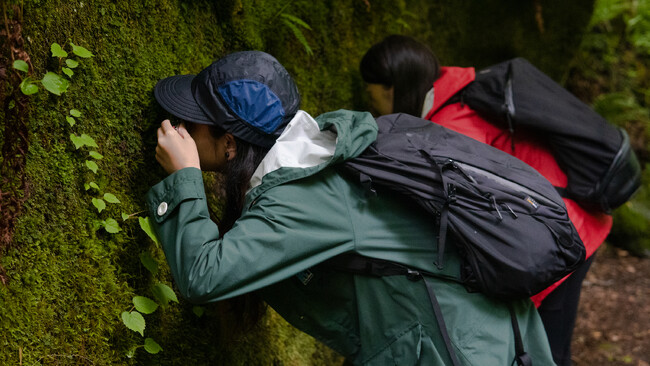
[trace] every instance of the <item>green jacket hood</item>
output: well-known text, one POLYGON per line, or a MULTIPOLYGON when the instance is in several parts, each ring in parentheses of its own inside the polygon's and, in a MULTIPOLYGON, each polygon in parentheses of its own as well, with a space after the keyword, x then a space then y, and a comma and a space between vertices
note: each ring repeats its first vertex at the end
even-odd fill
POLYGON ((340 110, 323 114, 314 119, 307 113, 301 110, 294 117, 260 164, 251 179, 246 206, 265 191, 275 186, 312 175, 329 166, 337 164, 358 156, 376 139, 378 127, 375 120, 370 113, 340 110))

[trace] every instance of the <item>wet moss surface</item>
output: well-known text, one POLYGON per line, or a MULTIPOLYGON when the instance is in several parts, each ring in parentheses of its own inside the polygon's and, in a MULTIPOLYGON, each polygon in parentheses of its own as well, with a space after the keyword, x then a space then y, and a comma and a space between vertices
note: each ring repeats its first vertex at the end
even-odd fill
MULTIPOLYGON (((23 4, 22 20, 26 51, 31 57, 35 79, 49 71, 60 72, 61 65, 49 52, 54 41, 69 51, 69 40, 92 51, 94 58, 80 60, 68 92, 59 97, 42 91, 30 97, 28 106, 29 150, 25 172, 28 181, 27 200, 18 219, 12 245, 1 251, 0 263, 7 273, 8 283, 0 286, 0 365, 139 364, 190 365, 213 364, 236 365, 341 365, 342 359, 311 338, 297 331, 270 311, 254 329, 228 331, 228 313, 217 304, 207 305, 201 319, 192 312, 192 305, 182 300, 146 317, 145 336, 153 338, 164 350, 154 356, 139 348, 132 359, 125 355, 132 347, 143 343, 144 338, 122 325, 120 314, 133 308, 133 295, 152 296, 150 286, 160 281, 173 286, 162 252, 140 229, 136 216, 143 216, 145 191, 164 176, 154 159, 155 131, 164 114, 154 101, 152 89, 158 80, 169 75, 195 73, 230 51, 262 49, 276 56, 296 79, 303 99, 302 108, 314 115, 339 108, 364 109, 365 102, 357 64, 368 47, 390 33, 414 34, 435 49, 444 64, 486 66, 516 54, 525 55, 559 79, 590 15, 591 1, 580 1, 584 8, 560 2, 545 3, 543 8, 513 2, 488 1, 483 9, 451 1, 317 1, 230 0, 226 1, 78 1, 32 0, 14 4, 23 4), (92 135, 103 158, 96 161, 100 169, 94 174, 85 165, 90 148, 75 149, 68 135, 92 135), (304 46, 281 20, 283 13, 298 17, 312 28, 301 30, 314 55, 308 55, 304 46), (150 274, 139 261, 139 254, 150 250, 161 265, 157 275, 150 274), (99 213, 90 200, 112 192, 120 201, 99 213), (112 235, 101 228, 101 220, 116 218, 122 231, 112 235), (73 107, 82 113, 73 127, 67 123, 65 117, 73 107), (84 183, 96 182, 100 189, 85 190, 84 183), (134 215, 123 222, 121 213, 134 215)), ((9 127, 2 116, 2 129, 9 127)))

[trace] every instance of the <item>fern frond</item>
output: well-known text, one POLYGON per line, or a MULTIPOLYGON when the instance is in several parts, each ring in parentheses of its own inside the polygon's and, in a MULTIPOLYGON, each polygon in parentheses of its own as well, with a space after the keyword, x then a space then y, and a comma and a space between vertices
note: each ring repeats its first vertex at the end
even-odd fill
POLYGON ((310 26, 305 22, 301 19, 297 17, 286 13, 282 13, 280 16, 291 22, 299 25, 309 30, 312 30, 310 26))
POLYGON ((282 19, 282 20, 288 28, 292 31, 294 35, 303 46, 305 50, 308 55, 313 55, 313 52, 308 43, 302 32, 295 24, 290 21, 286 19, 282 19))

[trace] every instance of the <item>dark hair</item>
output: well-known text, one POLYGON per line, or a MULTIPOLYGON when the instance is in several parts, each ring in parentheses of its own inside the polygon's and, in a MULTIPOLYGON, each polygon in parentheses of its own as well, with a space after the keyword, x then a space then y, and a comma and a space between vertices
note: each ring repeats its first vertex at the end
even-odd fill
POLYGON ((235 137, 236 141, 236 153, 235 157, 227 162, 224 170, 225 176, 225 185, 226 203, 222 217, 219 223, 220 231, 222 235, 231 229, 235 222, 241 215, 243 208, 245 196, 251 178, 256 169, 268 152, 270 148, 252 144, 235 137))
POLYGON ((390 35, 372 46, 363 57, 360 64, 361 76, 366 83, 379 84, 389 87, 394 87, 393 113, 406 113, 420 117, 425 96, 439 75, 439 63, 435 55, 429 47, 408 36, 400 35, 390 35))
MULTIPOLYGON (((236 137, 236 152, 235 157, 227 162, 224 171, 224 180, 225 204, 221 217, 217 221, 221 237, 232 228, 234 224, 241 215, 243 208, 245 195, 250 180, 255 170, 267 153, 269 148, 251 144, 236 137)), ((229 299, 225 301, 226 309, 232 312, 241 331, 246 331, 255 326, 266 312, 266 306, 261 297, 256 291, 229 299)), ((209 131, 213 138, 217 139, 224 135, 227 131, 219 126, 211 125, 209 131)))

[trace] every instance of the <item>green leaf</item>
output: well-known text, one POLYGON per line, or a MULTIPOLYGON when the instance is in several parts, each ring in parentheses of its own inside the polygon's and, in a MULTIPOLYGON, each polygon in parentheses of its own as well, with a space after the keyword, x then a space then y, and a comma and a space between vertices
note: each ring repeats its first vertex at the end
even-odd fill
POLYGON ((21 60, 15 60, 13 63, 13 68, 23 72, 28 73, 29 69, 29 66, 25 61, 21 60))
POLYGON ((67 75, 70 79, 74 74, 74 72, 70 69, 66 67, 63 67, 62 69, 63 73, 67 75))
POLYGON ((51 46, 52 57, 67 57, 68 55, 68 53, 62 49, 62 47, 57 43, 53 43, 51 46))
POLYGON ((66 116, 66 120, 69 124, 71 127, 75 125, 76 122, 75 119, 69 116, 66 116))
POLYGON ((199 306, 193 306, 192 310, 195 315, 199 318, 204 314, 205 310, 203 307, 199 306))
POLYGON ((168 286, 162 283, 158 283, 152 287, 152 291, 159 303, 166 305, 171 301, 178 303, 177 297, 173 290, 168 286))
POLYGON ((98 147, 98 146, 93 138, 92 138, 86 134, 82 134, 81 136, 77 136, 71 133, 70 138, 71 140, 74 144, 76 149, 78 149, 81 147, 85 146, 94 147, 98 147))
POLYGON ((90 151, 89 154, 92 158, 97 159, 99 159, 98 160, 103 158, 103 155, 99 153, 98 152, 93 150, 94 151, 90 151))
POLYGON ((120 203, 119 199, 114 195, 110 193, 105 193, 103 197, 105 201, 109 202, 110 203, 120 203))
POLYGON ((90 169, 94 173, 96 174, 98 169, 98 165, 93 161, 91 160, 87 160, 86 159, 85 164, 89 170, 90 169))
POLYGON ((70 59, 66 59, 65 62, 68 67, 72 69, 76 68, 79 64, 76 60, 70 59))
POLYGON ((19 86, 21 90, 21 92, 25 95, 29 95, 34 94, 38 92, 38 86, 31 81, 31 78, 28 77, 23 80, 19 86))
POLYGON ((123 322, 127 328, 134 331, 140 333, 143 337, 144 335, 145 324, 145 320, 140 313, 136 311, 128 312, 124 311, 126 312, 122 312, 121 317, 123 322))
POLYGON ((108 218, 108 219, 104 221, 104 227, 106 231, 112 234, 118 233, 121 230, 118 223, 115 219, 112 218, 108 218))
POLYGON ((81 138, 73 134, 70 134, 70 138, 73 143, 74 144, 76 149, 78 149, 85 145, 84 144, 81 138))
POLYGON ((162 351, 162 347, 156 343, 153 339, 149 338, 146 338, 144 344, 144 348, 148 353, 152 354, 156 354, 161 351, 162 351))
POLYGON ((82 134, 80 137, 82 140, 85 146, 94 147, 98 147, 94 139, 86 134, 82 134))
POLYGON ((157 309, 159 305, 154 301, 146 297, 142 296, 135 296, 132 301, 136 309, 140 312, 146 314, 151 314, 157 309))
POLYGON ((83 58, 89 58, 94 56, 90 51, 85 48, 84 47, 75 45, 71 42, 70 43, 73 48, 72 52, 76 55, 83 58))
POLYGON ((152 256, 150 252, 142 252, 139 256, 141 262, 148 271, 155 275, 158 271, 158 263, 152 256))
POLYGON ((282 19, 283 23, 290 29, 298 41, 302 44, 305 49, 306 53, 311 56, 313 52, 308 43, 302 32, 295 24, 290 21, 286 19, 282 19))
POLYGON ((46 90, 56 95, 60 95, 66 91, 69 86, 69 81, 57 74, 52 72, 47 72, 41 81, 46 90))
POLYGON ((135 357, 135 353, 137 349, 140 346, 134 346, 130 348, 125 354, 128 358, 132 358, 135 357))
POLYGON ((95 188, 93 189, 99 190, 99 186, 94 182, 84 183, 85 190, 89 190, 91 188, 95 188))
POLYGON ((99 213, 106 208, 106 204, 105 203, 102 199, 92 198, 92 204, 95 206, 99 213))
POLYGON ((160 245, 160 242, 157 237, 152 227, 148 217, 140 217, 138 218, 141 229, 158 245, 160 245))
POLYGON ((82 113, 78 110, 76 109, 72 109, 68 112, 74 117, 81 117, 82 113))
POLYGON ((301 19, 295 16, 288 14, 284 13, 279 16, 281 16, 289 21, 290 21, 299 25, 309 30, 311 30, 311 27, 305 22, 301 19))
POLYGON ((130 218, 130 215, 123 212, 122 211, 121 216, 122 220, 125 221, 130 218))

